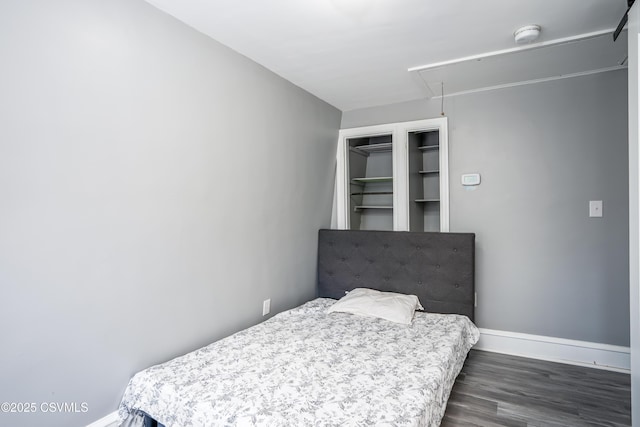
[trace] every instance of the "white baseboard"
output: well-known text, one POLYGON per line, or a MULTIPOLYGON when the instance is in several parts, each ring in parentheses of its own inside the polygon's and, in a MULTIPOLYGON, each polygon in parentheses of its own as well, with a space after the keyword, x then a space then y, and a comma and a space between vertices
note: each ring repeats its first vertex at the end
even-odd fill
POLYGON ((119 412, 115 411, 102 418, 86 426, 87 427, 118 427, 119 421, 118 413, 119 412))
POLYGON ((480 328, 481 336, 479 342, 475 345, 474 349, 526 357, 530 358, 596 368, 626 373, 630 373, 630 348, 621 346, 535 335, 487 329, 480 328))

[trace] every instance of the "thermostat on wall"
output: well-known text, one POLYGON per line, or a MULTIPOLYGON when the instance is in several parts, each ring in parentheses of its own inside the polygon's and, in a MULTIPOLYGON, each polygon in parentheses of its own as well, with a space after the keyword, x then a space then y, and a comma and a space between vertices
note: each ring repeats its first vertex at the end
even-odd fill
POLYGON ((478 173, 475 173, 471 174, 463 174, 461 177, 461 181, 462 185, 467 186, 475 186, 479 185, 481 180, 480 178, 480 174, 478 173))

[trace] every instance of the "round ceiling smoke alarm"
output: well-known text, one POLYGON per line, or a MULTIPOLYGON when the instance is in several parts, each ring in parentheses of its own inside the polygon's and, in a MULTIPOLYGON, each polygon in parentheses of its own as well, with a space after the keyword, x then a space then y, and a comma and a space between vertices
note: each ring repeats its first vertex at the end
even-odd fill
POLYGON ((525 43, 529 43, 535 41, 539 36, 541 28, 539 25, 526 25, 516 30, 514 34, 515 42, 519 44, 525 43))

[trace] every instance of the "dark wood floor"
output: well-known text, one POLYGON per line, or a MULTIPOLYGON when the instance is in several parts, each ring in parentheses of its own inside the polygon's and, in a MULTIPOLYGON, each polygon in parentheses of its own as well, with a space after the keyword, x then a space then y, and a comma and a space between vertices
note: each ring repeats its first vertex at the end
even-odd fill
POLYGON ((586 367, 582 367, 472 350, 453 388, 441 427, 462 426, 515 426, 519 427, 538 426, 631 426, 630 375, 586 367))

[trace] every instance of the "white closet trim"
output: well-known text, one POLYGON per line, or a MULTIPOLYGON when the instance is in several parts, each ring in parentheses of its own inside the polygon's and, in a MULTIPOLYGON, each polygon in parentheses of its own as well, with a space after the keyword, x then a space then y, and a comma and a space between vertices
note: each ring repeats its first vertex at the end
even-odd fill
POLYGON ((438 131, 439 143, 440 231, 447 232, 450 228, 449 167, 448 145, 448 121, 447 117, 360 127, 340 130, 337 147, 336 193, 336 219, 335 224, 338 229, 350 229, 349 199, 350 195, 349 146, 348 140, 352 138, 369 137, 384 135, 392 135, 393 191, 393 229, 399 231, 407 231, 410 227, 409 173, 408 136, 410 132, 425 131, 438 131))

